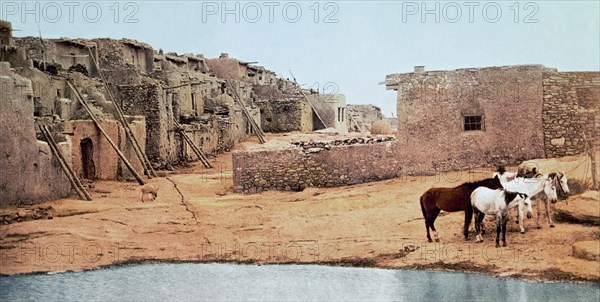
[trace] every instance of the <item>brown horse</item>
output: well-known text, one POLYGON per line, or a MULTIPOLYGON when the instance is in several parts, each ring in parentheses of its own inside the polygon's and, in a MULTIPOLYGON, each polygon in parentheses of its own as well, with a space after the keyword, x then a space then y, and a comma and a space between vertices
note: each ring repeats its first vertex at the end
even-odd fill
POLYGON ((432 188, 425 192, 420 198, 420 203, 426 226, 428 242, 432 242, 429 228, 433 231, 436 242, 440 242, 434 224, 437 217, 441 210, 449 212, 465 211, 464 232, 465 239, 468 240, 468 231, 473 215, 473 211, 470 199, 471 194, 477 187, 487 187, 491 189, 498 189, 503 188, 498 177, 494 177, 479 181, 465 183, 453 188, 432 188))

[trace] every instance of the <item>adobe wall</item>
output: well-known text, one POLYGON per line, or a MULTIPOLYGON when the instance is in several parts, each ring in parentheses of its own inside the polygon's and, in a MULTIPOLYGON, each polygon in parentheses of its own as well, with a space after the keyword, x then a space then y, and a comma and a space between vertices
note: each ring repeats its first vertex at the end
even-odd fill
MULTIPOLYGON (((34 125, 33 91, 29 80, 14 73, 7 62, 0 62, 0 86, 2 91, 0 102, 0 142, 1 149, 0 164, 0 207, 14 205, 29 204, 66 197, 70 192, 71 187, 68 179, 64 174, 57 159, 53 156, 47 143, 37 140, 34 125)), ((58 143, 61 150, 66 157, 70 157, 70 145, 66 143, 58 143)))
POLYGON ((380 120, 384 120, 385 116, 381 113, 381 109, 377 106, 368 104, 366 105, 362 105, 348 104, 346 107, 348 112, 347 115, 347 126, 350 132, 369 132, 373 123, 380 120))
POLYGON ((33 67, 31 60, 27 59, 25 49, 15 47, 15 42, 12 35, 13 30, 11 22, 0 20, 0 61, 10 62, 12 68, 21 67, 33 67))
POLYGON ((91 49, 93 54, 96 56, 96 45, 88 41, 76 40, 54 39, 44 39, 44 44, 40 41, 39 37, 14 38, 15 43, 18 48, 25 49, 28 57, 40 64, 44 62, 48 65, 54 65, 58 68, 66 71, 70 68, 79 65, 83 66, 86 74, 90 76, 97 76, 98 72, 88 49, 88 45, 91 49))
POLYGON ((372 141, 371 142, 348 145, 335 145, 331 142, 323 144, 323 147, 291 147, 286 149, 272 150, 241 150, 233 152, 233 179, 235 192, 253 193, 271 190, 294 191, 302 190, 307 187, 331 187, 349 185, 397 177, 401 175, 401 167, 395 153, 396 148, 393 141, 380 142, 372 141))
POLYGON ((140 115, 145 116, 146 128, 146 145, 145 149, 147 157, 157 167, 164 167, 178 162, 182 157, 183 147, 174 126, 171 98, 166 98, 163 89, 156 83, 149 82, 141 85, 121 86, 118 87, 118 97, 122 103, 124 113, 128 115, 140 115))
POLYGON ((583 134, 585 132, 588 139, 594 139, 598 145, 600 128, 600 72, 559 72, 555 69, 545 68, 543 73, 544 101, 543 111, 545 152, 547 157, 556 157, 579 154, 586 150, 583 134))
POLYGON ((531 158, 539 158, 544 156, 544 141, 542 119, 542 108, 543 94, 541 65, 525 65, 471 69, 462 69, 451 71, 429 71, 417 70, 411 73, 388 75, 386 81, 387 87, 398 91, 397 108, 398 127, 397 138, 397 150, 399 158, 408 166, 415 167, 422 172, 455 170, 485 165, 512 164, 531 158), (463 119, 464 115, 482 115, 484 122, 484 131, 464 131, 463 119))
POLYGON ((347 120, 346 97, 342 94, 317 94, 313 95, 310 95, 311 102, 315 108, 322 120, 328 128, 334 128, 341 132, 347 132, 347 120))
POLYGON ((235 59, 226 57, 220 57, 222 58, 208 59, 207 58, 206 63, 210 70, 216 77, 224 79, 231 79, 241 81, 250 81, 250 79, 246 73, 246 69, 241 66, 239 61, 235 59))
POLYGON ((12 32, 13 31, 11 22, 3 20, 0 20, 0 47, 9 47, 14 46, 14 44, 12 32))
POLYGON ((293 100, 282 99, 284 100, 266 101, 258 101, 256 103, 260 109, 261 121, 262 128, 264 132, 278 133, 285 132, 301 131, 302 132, 313 132, 313 121, 312 110, 310 106, 306 101, 297 100, 293 100))
MULTIPOLYGON (((80 142, 87 138, 91 139, 93 146, 93 157, 96 174, 96 179, 105 180, 113 180, 132 179, 133 176, 107 140, 96 127, 93 121, 89 120, 74 120, 70 122, 74 134, 71 138, 72 147, 72 166, 75 173, 81 178, 83 177, 83 167, 80 142)), ((136 155, 132 145, 127 138, 124 130, 120 123, 114 120, 101 121, 101 126, 111 139, 119 148, 137 172, 143 176, 143 167, 136 155)), ((139 118, 130 122, 129 125, 137 140, 141 147, 145 149, 145 124, 144 120, 139 118)))
POLYGON ((52 77, 45 73, 35 68, 20 68, 15 71, 21 75, 31 80, 32 84, 34 100, 34 109, 37 116, 50 116, 56 114, 61 118, 66 120, 70 119, 72 113, 75 112, 78 106, 77 101, 73 102, 75 99, 67 85, 65 80, 60 78, 52 77), (69 96, 72 100, 64 99, 69 96))
MULTIPOLYGON (((179 101, 179 93, 167 93, 155 83, 147 83, 143 85, 129 86, 119 86, 119 98, 123 104, 123 109, 126 114, 145 116, 146 126, 146 152, 149 159, 158 167, 166 167, 190 159, 197 159, 196 155, 184 141, 179 131, 175 126, 173 120, 173 101, 179 101)), ((225 116, 209 115, 191 124, 180 123, 181 126, 198 147, 207 154, 213 154, 228 151, 236 144, 248 138, 248 126, 241 110, 238 106, 233 104, 233 98, 223 94, 219 99, 225 99, 217 104, 229 107, 229 115, 225 116)), ((248 107, 248 110, 256 116, 259 110, 248 107)))
POLYGON ((124 39, 118 40, 104 38, 90 40, 97 45, 99 55, 99 63, 102 69, 112 70, 113 71, 122 69, 127 66, 138 71, 143 74, 150 74, 154 69, 154 50, 148 45, 137 41, 124 39))

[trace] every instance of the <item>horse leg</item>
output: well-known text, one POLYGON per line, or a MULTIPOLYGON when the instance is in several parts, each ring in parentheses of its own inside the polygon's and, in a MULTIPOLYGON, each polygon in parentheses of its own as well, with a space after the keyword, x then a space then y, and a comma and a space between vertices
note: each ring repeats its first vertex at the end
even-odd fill
POLYGON ((439 237, 434 225, 435 221, 441 210, 440 208, 436 206, 433 210, 431 217, 430 225, 431 229, 433 232, 434 238, 436 242, 439 242, 439 237))
POLYGON ((481 212, 477 211, 476 210, 475 220, 476 234, 477 232, 476 238, 476 242, 481 242, 483 241, 482 236, 483 231, 482 226, 482 222, 485 216, 485 214, 481 212))
POLYGON ((539 230, 541 227, 540 220, 541 214, 542 216, 541 211, 540 198, 538 197, 539 198, 535 198, 536 206, 537 215, 536 222, 536 226, 539 230))
POLYGON ((544 200, 545 210, 546 208, 546 213, 548 217, 548 222, 551 228, 555 227, 554 223, 552 219, 552 212, 551 205, 549 205, 549 201, 548 198, 545 198, 544 200))
POLYGON ((507 218, 509 217, 503 217, 502 220, 502 238, 503 246, 507 246, 506 239, 506 230, 507 218))
POLYGON ((524 224, 524 216, 525 216, 523 212, 524 211, 522 206, 520 203, 517 207, 517 211, 519 216, 518 222, 520 230, 520 233, 523 234, 525 233, 524 224))
POLYGON ((430 220, 427 214, 422 198, 421 197, 420 203, 425 222, 427 235, 428 242, 432 242, 429 229, 430 224, 429 222, 430 220))
POLYGON ((468 240, 469 228, 471 222, 473 217, 473 213, 474 211, 473 207, 468 207, 465 211, 465 215, 464 228, 463 232, 464 234, 465 240, 468 240))
POLYGON ((499 247, 499 240, 500 236, 502 219, 501 217, 497 217, 496 220, 496 235, 497 233, 496 242, 496 247, 499 247))

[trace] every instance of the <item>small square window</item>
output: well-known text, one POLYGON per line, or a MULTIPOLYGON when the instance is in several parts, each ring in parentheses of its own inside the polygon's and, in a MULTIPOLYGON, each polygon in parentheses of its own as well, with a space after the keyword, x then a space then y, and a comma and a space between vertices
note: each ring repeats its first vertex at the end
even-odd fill
POLYGON ((471 115, 467 116, 463 116, 464 127, 464 131, 479 131, 483 130, 483 116, 479 115, 471 115))

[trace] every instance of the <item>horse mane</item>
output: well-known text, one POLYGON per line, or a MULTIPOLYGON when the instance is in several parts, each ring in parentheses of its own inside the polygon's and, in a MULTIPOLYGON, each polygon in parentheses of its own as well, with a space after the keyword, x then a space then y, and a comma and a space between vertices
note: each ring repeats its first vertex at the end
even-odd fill
POLYGON ((500 180, 498 176, 497 175, 492 178, 489 178, 482 180, 474 182, 467 182, 462 184, 456 187, 467 187, 473 189, 473 190, 477 188, 482 186, 487 187, 493 189, 497 189, 502 188, 502 185, 500 180))
POLYGON ((501 165, 499 167, 498 165, 496 172, 500 173, 499 174, 499 175, 503 175, 506 171, 505 166, 501 165))
POLYGON ((537 172, 537 168, 534 167, 531 171, 518 171, 520 172, 516 175, 519 177, 528 178, 537 178, 542 175, 537 172))
POLYGON ((507 205, 513 200, 515 199, 518 194, 521 194, 517 192, 504 191, 504 195, 505 201, 507 205))

